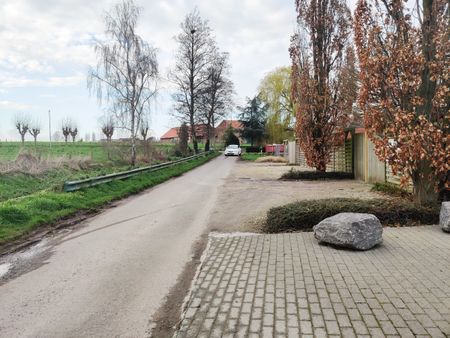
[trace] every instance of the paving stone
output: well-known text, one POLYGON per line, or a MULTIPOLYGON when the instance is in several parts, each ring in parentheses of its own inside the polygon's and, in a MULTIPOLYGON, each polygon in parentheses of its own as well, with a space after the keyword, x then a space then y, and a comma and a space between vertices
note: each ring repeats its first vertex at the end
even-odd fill
POLYGON ((446 265, 450 252, 450 240, 436 225, 412 228, 388 228, 384 230, 384 243, 370 251, 358 252, 338 250, 318 245, 311 233, 240 236, 212 236, 199 274, 194 282, 187 308, 184 313, 179 331, 175 333, 175 338, 190 337, 339 337, 444 337, 450 333, 450 270, 446 265))

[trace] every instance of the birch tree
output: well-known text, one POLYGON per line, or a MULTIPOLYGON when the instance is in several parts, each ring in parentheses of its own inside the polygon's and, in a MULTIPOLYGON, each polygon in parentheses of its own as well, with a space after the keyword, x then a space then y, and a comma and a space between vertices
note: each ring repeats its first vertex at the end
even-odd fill
POLYGON ((118 127, 129 131, 131 146, 131 165, 136 165, 137 139, 144 117, 150 113, 150 104, 157 92, 158 66, 156 50, 141 38, 136 31, 141 8, 137 7, 133 0, 124 0, 114 6, 110 12, 106 14, 105 19, 106 29, 105 33, 106 39, 98 43, 95 49, 98 61, 97 66, 91 69, 88 76, 88 88, 96 93, 100 103, 105 99, 114 117, 118 127))

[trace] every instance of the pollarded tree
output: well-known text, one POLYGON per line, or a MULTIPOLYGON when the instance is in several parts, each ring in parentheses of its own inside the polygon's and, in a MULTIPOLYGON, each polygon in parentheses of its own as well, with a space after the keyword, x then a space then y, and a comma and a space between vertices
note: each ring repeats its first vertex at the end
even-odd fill
MULTIPOLYGON (((107 143, 111 143, 113 134, 114 134, 115 129, 115 125, 114 120, 111 116, 107 116, 102 122, 101 124, 101 128, 102 132, 105 136, 107 140, 107 143)), ((95 134, 93 133, 92 141, 95 142, 95 134)))
POLYGON ((146 142, 149 130, 149 126, 148 119, 143 119, 142 123, 141 124, 140 133, 142 138, 144 142, 146 142))
POLYGON ((76 125, 74 124, 73 123, 70 129, 70 135, 72 138, 72 142, 75 143, 76 138, 78 134, 78 129, 76 125))
POLYGON ((359 0, 355 14, 355 34, 361 72, 361 86, 359 100, 359 105, 365 116, 365 124, 370 138, 375 145, 376 153, 381 160, 385 160, 391 165, 394 173, 402 174, 402 184, 412 179, 416 201, 422 203, 435 202, 437 197, 436 188, 440 184, 450 185, 446 178, 450 169, 450 110, 449 82, 450 76, 449 3, 445 0, 422 0, 409 7, 401 0, 386 1, 382 0, 359 0), (414 8, 418 13, 413 13, 409 8, 414 8))
POLYGON ((241 111, 239 118, 242 124, 241 136, 250 142, 251 146, 262 141, 265 136, 265 126, 268 107, 266 104, 265 105, 257 95, 252 99, 247 99, 247 106, 239 108, 241 111))
POLYGON ((218 119, 223 118, 231 108, 233 103, 233 84, 230 78, 230 72, 229 57, 228 53, 221 53, 216 50, 212 55, 211 63, 207 70, 207 78, 201 94, 201 109, 203 112, 203 120, 206 127, 206 132, 207 138, 205 146, 205 151, 210 151, 210 140, 212 132, 218 119))
POLYGON ((106 98, 115 117, 116 126, 130 132, 131 146, 131 165, 135 165, 137 152, 137 139, 144 116, 150 113, 150 102, 155 96, 157 92, 158 66, 156 54, 156 50, 141 38, 136 31, 137 23, 141 10, 132 0, 124 0, 112 8, 112 11, 105 16, 107 39, 103 42, 99 42, 95 49, 97 53, 98 63, 96 67, 90 70, 88 78, 88 85, 91 90, 95 90, 99 99, 106 98))
POLYGON ((25 141, 25 136, 29 130, 30 126, 30 118, 29 116, 24 114, 19 114, 21 115, 16 115, 14 121, 15 126, 19 133, 21 137, 22 146, 24 145, 25 141))
POLYGON ((314 167, 319 171, 325 171, 334 147, 342 141, 343 135, 343 128, 347 119, 345 108, 349 106, 349 97, 343 87, 344 82, 344 73, 342 69, 346 59, 346 51, 349 44, 351 29, 351 13, 344 0, 296 0, 296 8, 298 15, 298 33, 293 36, 290 51, 292 63, 292 99, 294 104, 296 117, 296 133, 308 165, 314 167))
POLYGON ((37 121, 34 121, 33 123, 32 121, 29 131, 29 133, 33 136, 35 147, 37 143, 37 138, 38 136, 41 132, 41 126, 39 122, 37 121))
POLYGON ((67 118, 63 120, 61 124, 61 130, 64 137, 64 140, 66 144, 68 143, 68 139, 71 134, 72 127, 73 123, 69 118, 67 118))
POLYGON ((176 38, 178 45, 178 50, 175 55, 176 63, 174 67, 169 74, 169 79, 173 82, 176 87, 176 91, 173 97, 175 104, 175 114, 181 121, 189 124, 190 130, 190 134, 193 144, 195 153, 198 153, 198 144, 196 132, 196 124, 201 121, 202 101, 202 94, 205 89, 205 84, 208 78, 208 69, 213 59, 212 56, 215 50, 215 44, 211 36, 211 31, 207 21, 202 19, 196 9, 193 12, 187 15, 184 21, 181 25, 181 31, 176 38))
POLYGON ((268 117, 266 123, 267 138, 270 143, 280 143, 293 136, 293 132, 295 121, 294 109, 291 94, 291 67, 280 67, 267 74, 260 83, 259 87, 260 97, 263 102, 267 104, 269 108, 268 113, 268 117))

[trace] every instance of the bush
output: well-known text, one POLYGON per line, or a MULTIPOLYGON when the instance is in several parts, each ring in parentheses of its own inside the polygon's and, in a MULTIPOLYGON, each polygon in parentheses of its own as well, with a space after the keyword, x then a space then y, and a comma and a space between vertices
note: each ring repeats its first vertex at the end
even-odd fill
POLYGON ((301 201, 270 209, 268 212, 266 222, 264 226, 265 231, 271 233, 290 231, 311 231, 314 225, 326 218, 342 212, 351 212, 368 213, 376 215, 382 224, 388 226, 423 224, 436 224, 439 220, 439 206, 423 206, 399 199, 394 199, 390 200, 380 199, 363 200, 355 199, 337 198, 331 199, 301 201))
POLYGON ((375 183, 372 188, 371 190, 373 191, 380 192, 387 195, 401 197, 408 198, 412 199, 412 194, 399 186, 391 183, 375 183))
POLYGON ((308 171, 302 171, 294 170, 292 167, 291 170, 283 174, 280 179, 285 180, 324 180, 353 179, 354 177, 353 173, 341 172, 330 172, 308 171))
POLYGON ((261 147, 252 146, 249 146, 245 147, 245 152, 248 153, 257 153, 261 152, 261 147))

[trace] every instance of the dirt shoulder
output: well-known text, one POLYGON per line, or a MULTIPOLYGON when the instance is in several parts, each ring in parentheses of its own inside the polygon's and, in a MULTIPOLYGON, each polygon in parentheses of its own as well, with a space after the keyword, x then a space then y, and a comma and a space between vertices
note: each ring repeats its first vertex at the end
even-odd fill
MULTIPOLYGON (((370 191, 371 185, 353 180, 327 181, 282 181, 278 179, 284 172, 288 171, 293 167, 282 164, 258 163, 253 162, 237 161, 230 175, 226 180, 220 191, 218 200, 211 216, 210 227, 212 231, 225 232, 261 232, 261 224, 270 208, 300 200, 320 199, 333 197, 340 198, 358 198, 363 199, 380 198, 379 194, 370 191)), ((299 167, 292 168, 299 169, 299 167)))

